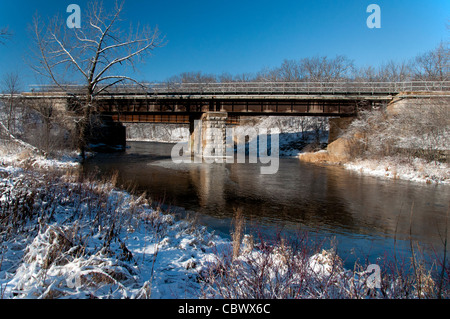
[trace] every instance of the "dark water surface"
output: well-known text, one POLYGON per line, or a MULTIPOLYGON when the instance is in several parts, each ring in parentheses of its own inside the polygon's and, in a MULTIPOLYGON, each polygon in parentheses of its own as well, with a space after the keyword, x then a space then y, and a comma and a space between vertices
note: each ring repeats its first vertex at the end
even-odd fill
POLYGON ((145 191, 155 201, 197 212, 199 221, 223 236, 229 236, 231 222, 235 209, 243 209, 246 221, 246 231, 274 236, 281 231, 283 235, 296 235, 299 231, 307 231, 310 238, 320 241, 335 237, 339 254, 350 264, 358 257, 368 257, 373 264, 377 258, 390 255, 408 256, 411 241, 428 251, 442 253, 450 199, 450 185, 430 185, 398 180, 388 180, 365 176, 334 166, 322 166, 303 163, 293 158, 281 158, 278 174, 261 176, 259 164, 175 164, 171 161, 170 154, 173 144, 141 142, 129 142, 127 152, 118 154, 100 154, 88 161, 85 166, 86 172, 106 175, 119 171, 119 181, 126 185, 134 185, 138 191, 145 191))

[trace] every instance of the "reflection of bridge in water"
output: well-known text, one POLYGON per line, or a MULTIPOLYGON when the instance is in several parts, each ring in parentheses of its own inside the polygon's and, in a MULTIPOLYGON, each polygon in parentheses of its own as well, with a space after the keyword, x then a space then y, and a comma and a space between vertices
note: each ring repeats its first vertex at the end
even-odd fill
MULTIPOLYGON (((450 91, 450 81, 415 81, 411 82, 241 82, 219 83, 155 83, 127 86, 118 86, 104 91, 96 97, 97 109, 102 115, 120 123, 169 123, 190 124, 190 132, 193 136, 195 129, 195 120, 203 119, 203 128, 223 128, 225 124, 237 124, 241 116, 310 116, 349 117, 356 116, 359 110, 387 105, 401 92, 405 98, 432 96, 437 92, 450 91)), ((21 96, 33 99, 39 98, 64 100, 69 107, 83 96, 83 86, 68 86, 63 89, 50 86, 36 86, 32 93, 25 93, 21 96)), ((207 141, 213 138, 205 136, 202 140, 207 141)))

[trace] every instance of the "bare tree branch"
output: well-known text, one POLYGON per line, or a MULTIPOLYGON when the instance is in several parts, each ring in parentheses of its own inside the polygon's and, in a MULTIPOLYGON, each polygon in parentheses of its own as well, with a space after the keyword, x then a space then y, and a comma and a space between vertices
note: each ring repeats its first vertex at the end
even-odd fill
POLYGON ((0 44, 5 44, 5 40, 9 39, 12 35, 12 32, 8 29, 10 28, 7 27, 0 29, 0 44))
POLYGON ((62 60, 65 61, 69 61, 87 78, 89 77, 75 59, 65 47, 58 39, 55 34, 52 34, 52 36, 56 42, 61 48, 64 53, 68 56, 68 60, 62 60))

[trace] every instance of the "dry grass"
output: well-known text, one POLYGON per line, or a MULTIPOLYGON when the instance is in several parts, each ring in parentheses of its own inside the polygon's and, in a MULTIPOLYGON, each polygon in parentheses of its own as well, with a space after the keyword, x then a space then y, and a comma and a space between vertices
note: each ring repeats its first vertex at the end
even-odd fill
POLYGON ((320 152, 308 153, 303 153, 299 154, 299 159, 304 162, 311 163, 327 164, 325 163, 333 164, 340 164, 344 162, 343 158, 332 155, 325 151, 318 151, 320 152))
MULTIPOLYGON (((151 210, 146 194, 139 196, 130 196, 114 188, 118 178, 117 172, 103 182, 88 178, 76 170, 64 171, 56 169, 41 169, 31 166, 29 170, 24 168, 17 174, 13 173, 0 184, 0 193, 4 194, 0 207, 0 241, 5 242, 28 238, 29 243, 24 251, 24 260, 33 271, 23 279, 23 283, 17 289, 24 292, 33 291, 33 297, 46 298, 60 298, 74 293, 67 286, 67 269, 71 269, 72 265, 82 270, 79 280, 81 285, 90 291, 101 290, 100 295, 112 293, 105 286, 114 286, 116 290, 124 289, 124 283, 134 280, 128 263, 136 262, 125 241, 121 240, 121 234, 140 227, 138 223, 145 224, 146 229, 154 233, 155 238, 163 237, 169 224, 168 219, 157 210, 151 210)), ((150 296, 151 289, 147 284, 139 295, 143 298, 150 296)), ((0 293, 4 293, 1 286, 0 293)))
POLYGON ((243 213, 241 208, 236 208, 235 211, 233 219, 233 231, 231 235, 233 248, 233 259, 239 257, 240 253, 241 244, 243 236, 244 226, 244 218, 243 213))
MULTIPOLYGON (((380 271, 376 287, 374 287, 372 272, 368 271, 370 257, 361 256, 365 263, 355 262, 353 269, 344 269, 343 261, 336 252, 336 242, 330 241, 331 249, 324 249, 323 243, 309 241, 307 232, 298 234, 297 238, 287 238, 277 235, 275 239, 269 240, 259 236, 259 241, 255 242, 253 236, 243 234, 243 212, 236 209, 233 221, 234 226, 230 248, 215 252, 215 260, 199 274, 204 298, 263 299, 278 298, 284 299, 297 298, 335 298, 358 299, 376 298, 389 299, 431 299, 450 298, 450 269, 446 257, 447 242, 444 240, 444 255, 427 255, 416 242, 410 256, 400 256, 394 251, 393 257, 388 254, 379 257, 376 262, 380 271), (241 241, 244 245, 241 250, 241 241)), ((447 238, 447 226, 443 238, 447 238)))

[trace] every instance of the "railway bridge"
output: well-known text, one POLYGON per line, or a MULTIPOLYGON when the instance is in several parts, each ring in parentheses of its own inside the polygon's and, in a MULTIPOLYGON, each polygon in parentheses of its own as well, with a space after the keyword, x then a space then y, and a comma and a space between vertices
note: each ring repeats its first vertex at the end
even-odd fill
MULTIPOLYGON (((170 123, 189 124, 191 136, 200 128, 204 128, 201 139, 203 144, 214 144, 215 149, 221 148, 222 141, 207 133, 210 128, 221 129, 224 134, 227 124, 238 124, 241 117, 248 116, 314 116, 329 117, 336 121, 342 118, 355 117, 360 110, 385 106, 401 93, 406 98, 433 96, 438 92, 450 93, 450 81, 375 82, 361 82, 347 81, 345 82, 241 82, 219 83, 144 83, 137 85, 116 86, 104 91, 96 97, 97 109, 102 116, 111 120, 120 128, 120 123, 170 123)), ((31 92, 22 93, 21 96, 28 99, 37 99, 41 98, 57 100, 62 105, 69 109, 83 94, 83 87, 78 85, 68 85, 62 88, 53 86, 33 86, 31 92)))

